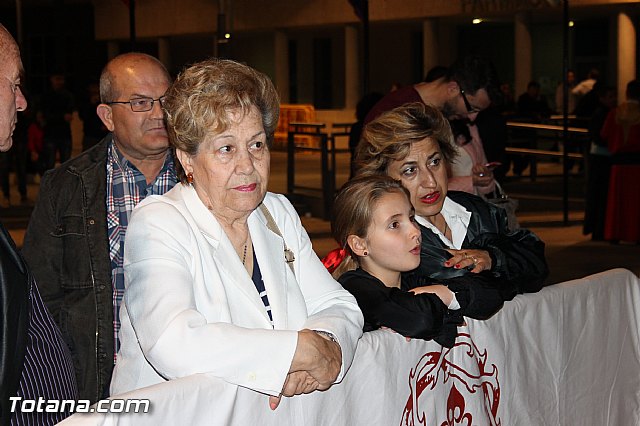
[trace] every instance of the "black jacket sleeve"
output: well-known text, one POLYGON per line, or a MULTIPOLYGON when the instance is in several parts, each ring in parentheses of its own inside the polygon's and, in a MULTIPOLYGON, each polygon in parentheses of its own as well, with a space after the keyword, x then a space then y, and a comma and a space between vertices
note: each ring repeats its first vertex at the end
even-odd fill
MULTIPOLYGON (((501 209, 473 195, 454 191, 450 191, 448 195, 454 201, 463 206, 472 213, 466 236, 461 248, 486 250, 492 258, 491 276, 499 280, 492 284, 500 287, 504 300, 509 300, 519 293, 540 291, 549 272, 544 253, 544 242, 532 232, 526 229, 508 230, 506 213, 501 209)), ((422 236, 422 247, 420 273, 436 281, 462 276, 470 273, 464 269, 447 268, 442 264, 451 256, 437 236, 427 228, 421 226, 422 236)))
POLYGON ((365 321, 364 332, 384 327, 389 328, 405 336, 427 340, 433 339, 442 345, 449 347, 453 346, 457 332, 457 324, 462 324, 462 316, 455 311, 449 311, 442 301, 434 294, 422 294, 416 295, 400 289, 387 287, 379 280, 362 270, 345 272, 339 279, 344 288, 354 295, 363 313, 365 321))
POLYGON ((502 289, 505 285, 502 280, 492 277, 485 273, 478 274, 469 274, 455 278, 447 279, 432 283, 433 284, 439 283, 446 286, 455 293, 460 303, 461 307, 460 313, 464 316, 475 319, 484 320, 489 318, 503 307, 504 299, 502 289))
POLYGON ((0 223, 0 346, 0 384, 0 424, 8 425, 11 418, 10 403, 9 398, 16 395, 21 377, 27 342, 27 331, 29 319, 29 299, 30 283, 27 269, 15 246, 7 230, 0 223))
POLYGON ((516 294, 523 293, 536 292, 541 289, 549 272, 544 252, 545 244, 539 237, 529 230, 522 228, 512 231, 508 229, 506 211, 474 196, 470 200, 474 209, 466 238, 463 244, 463 248, 486 250, 492 258, 491 274, 503 281, 503 296, 505 300, 511 300, 516 294))

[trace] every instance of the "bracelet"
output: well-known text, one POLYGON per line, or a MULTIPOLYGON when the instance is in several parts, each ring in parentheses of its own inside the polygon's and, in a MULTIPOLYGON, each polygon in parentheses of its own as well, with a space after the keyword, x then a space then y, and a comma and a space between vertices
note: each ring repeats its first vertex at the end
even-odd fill
POLYGON ((327 338, 331 341, 335 343, 340 347, 340 345, 335 335, 329 332, 320 330, 312 330, 316 333, 327 338))

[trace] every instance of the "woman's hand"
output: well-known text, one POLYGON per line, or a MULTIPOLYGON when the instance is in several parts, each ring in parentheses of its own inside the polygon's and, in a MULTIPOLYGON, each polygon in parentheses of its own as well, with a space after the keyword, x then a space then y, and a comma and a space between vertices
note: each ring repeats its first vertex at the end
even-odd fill
POLYGON ((493 174, 492 170, 485 166, 480 164, 475 164, 472 169, 472 178, 474 186, 485 187, 490 185, 493 181, 493 174))
POLYGON ((478 273, 492 268, 492 261, 488 252, 484 250, 470 249, 454 250, 456 249, 450 249, 446 250, 453 256, 450 259, 444 262, 444 267, 453 267, 457 269, 466 268, 470 268, 471 272, 478 273))
MULTIPOLYGON (((281 395, 290 396, 311 392, 315 390, 326 390, 334 383, 341 369, 342 363, 342 353, 339 345, 328 338, 310 330, 305 329, 298 332, 298 340, 295 353, 281 395)), ((277 408, 281 397, 270 396, 269 401, 272 411, 277 408)))
POLYGON ((448 307, 451 303, 454 295, 452 291, 445 286, 440 284, 434 284, 436 285, 423 286, 414 288, 409 291, 415 294, 432 293, 439 297, 444 304, 448 307))
POLYGON ((290 397, 295 395, 299 395, 305 393, 310 393, 318 389, 320 383, 306 371, 296 371, 288 374, 280 396, 269 396, 269 403, 270 407, 273 411, 277 408, 281 400, 282 396, 290 397))

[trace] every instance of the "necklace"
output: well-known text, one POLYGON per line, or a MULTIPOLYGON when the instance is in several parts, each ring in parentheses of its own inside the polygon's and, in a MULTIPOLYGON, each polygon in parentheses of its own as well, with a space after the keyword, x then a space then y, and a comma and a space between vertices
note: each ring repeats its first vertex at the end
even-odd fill
POLYGON ((242 260, 242 264, 245 265, 247 253, 247 243, 245 243, 244 248, 242 260))
POLYGON ((448 224, 447 223, 445 219, 445 225, 443 234, 446 238, 447 231, 449 228, 448 224))

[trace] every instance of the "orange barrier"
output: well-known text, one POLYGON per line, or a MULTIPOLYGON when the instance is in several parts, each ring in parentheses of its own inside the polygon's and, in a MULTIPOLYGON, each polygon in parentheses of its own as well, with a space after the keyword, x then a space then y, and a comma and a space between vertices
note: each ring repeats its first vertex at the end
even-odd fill
MULTIPOLYGON (((280 104, 280 115, 274 138, 274 147, 286 149, 289 126, 289 122, 308 122, 310 123, 315 121, 315 108, 309 104, 280 104)), ((310 147, 317 143, 313 137, 300 135, 301 136, 296 136, 296 145, 301 146, 310 147)))

